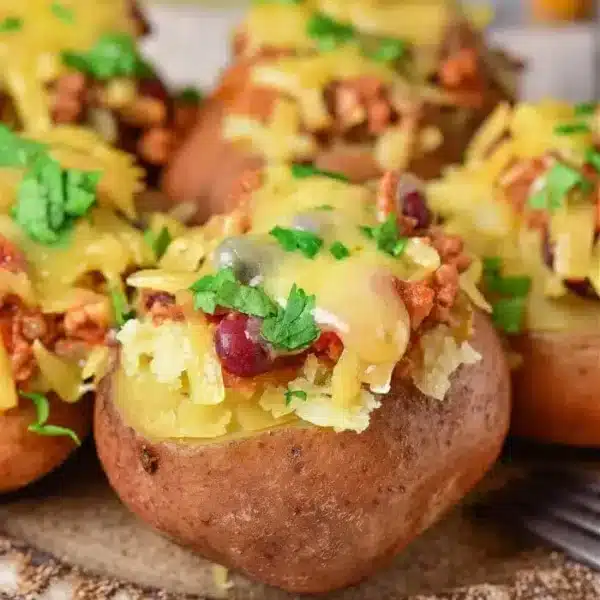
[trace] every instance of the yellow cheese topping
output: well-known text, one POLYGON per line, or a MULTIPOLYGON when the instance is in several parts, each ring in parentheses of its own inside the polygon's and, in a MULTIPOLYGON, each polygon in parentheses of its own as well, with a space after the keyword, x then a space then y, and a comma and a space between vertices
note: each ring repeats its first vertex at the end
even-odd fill
POLYGON ((562 194, 549 198, 547 236, 546 242, 544 229, 524 220, 538 206, 535 195, 547 189, 549 172, 557 163, 568 166, 568 177, 578 174, 595 149, 594 142, 598 126, 598 117, 593 107, 575 107, 552 100, 536 104, 500 105, 472 140, 464 166, 450 167, 444 177, 428 185, 428 198, 433 210, 445 217, 448 231, 461 234, 478 256, 501 258, 504 275, 530 276, 532 288, 527 300, 526 324, 529 329, 543 331, 582 330, 599 326, 600 306, 597 301, 577 296, 564 287, 564 279, 581 280, 587 278, 598 294, 600 290, 600 245, 594 236, 598 226, 597 183, 596 166, 581 176, 590 179, 589 188, 574 183, 562 194), (524 185, 517 185, 532 167, 532 160, 542 161, 524 185), (553 269, 546 264, 548 245, 553 247, 553 269))
POLYGON ((9 0, 0 0, 0 23, 19 22, 19 27, 4 27, 0 32, 0 87, 12 98, 25 130, 35 132, 47 130, 51 123, 47 84, 63 72, 61 53, 66 50, 77 51, 88 51, 103 33, 114 32, 135 33, 128 0, 95 0, 92 5, 86 0, 27 0, 23 1, 9 0), (61 10, 72 15, 72 19, 60 18, 56 13, 61 10))
MULTIPOLYGON (((296 375, 263 374, 240 386, 224 386, 223 372, 215 351, 212 330, 200 312, 192 310, 190 292, 184 290, 197 278, 214 272, 218 253, 217 240, 204 242, 211 249, 210 258, 194 275, 185 268, 153 271, 142 271, 127 279, 130 286, 172 292, 187 315, 185 322, 169 321, 156 325, 148 317, 128 322, 117 336, 122 345, 122 366, 117 379, 119 393, 117 402, 129 423, 153 438, 210 438, 234 435, 285 425, 313 425, 360 432, 368 427, 371 412, 380 406, 378 395, 390 392, 392 371, 405 355, 411 336, 410 317, 393 281, 417 281, 427 279, 442 264, 435 248, 418 237, 408 238, 404 253, 395 258, 382 251, 360 228, 377 226, 372 190, 325 177, 294 178, 288 167, 272 167, 265 172, 261 188, 253 194, 251 209, 251 230, 238 240, 254 246, 258 281, 269 297, 284 307, 294 284, 317 299, 313 317, 321 330, 335 332, 343 344, 343 352, 333 368, 310 353, 296 375), (311 259, 299 252, 285 251, 269 233, 276 226, 284 228, 316 228, 323 242, 322 249, 311 259), (342 242, 350 254, 342 260, 336 259, 328 249, 335 242, 342 242), (305 392, 307 399, 285 397, 286 389, 305 392)), ((427 364, 413 374, 415 385, 425 393, 442 400, 450 385, 448 377, 459 365, 480 360, 468 342, 443 325, 432 329, 435 335, 424 336, 421 349, 427 364)), ((471 314, 464 313, 461 318, 468 322, 471 314)))

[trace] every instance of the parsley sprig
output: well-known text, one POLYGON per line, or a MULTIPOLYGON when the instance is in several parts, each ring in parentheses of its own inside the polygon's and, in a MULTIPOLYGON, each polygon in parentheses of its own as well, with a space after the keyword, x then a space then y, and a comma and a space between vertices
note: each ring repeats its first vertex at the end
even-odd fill
POLYGON ((99 80, 105 80, 117 77, 128 77, 139 78, 151 75, 152 70, 140 55, 133 37, 124 33, 105 33, 88 52, 77 52, 67 51, 63 53, 63 62, 68 66, 91 76, 99 80))
POLYGON ((529 197, 528 204, 532 209, 539 210, 547 210, 553 212, 562 207, 567 196, 572 190, 579 189, 585 193, 591 191, 592 187, 592 183, 577 170, 563 163, 556 162, 546 174, 544 184, 541 190, 529 197))
POLYGON ((324 243, 323 239, 312 232, 275 226, 269 233, 284 249, 289 252, 299 251, 306 257, 312 259, 319 253, 324 243))
POLYGON ((365 235, 376 242, 378 249, 394 257, 398 257, 403 254, 408 243, 408 238, 400 236, 398 226, 396 213, 391 213, 383 223, 374 227, 364 226, 360 228, 365 235))
POLYGON ((58 162, 49 156, 41 155, 36 160, 21 182, 17 194, 17 201, 12 211, 13 218, 32 240, 42 244, 51 245, 63 242, 70 232, 76 220, 86 215, 96 202, 96 188, 101 175, 96 172, 88 172, 75 169, 63 169, 58 162))
POLYGON ((49 400, 45 395, 37 393, 28 393, 20 391, 19 394, 24 398, 31 400, 34 404, 36 411, 36 421, 32 423, 28 426, 28 431, 39 435, 56 437, 65 436, 70 437, 77 446, 81 446, 81 442, 76 432, 68 428, 47 423, 49 416, 49 400))
POLYGON ((502 276, 502 263, 500 257, 488 257, 483 259, 483 279, 486 290, 492 297, 492 318, 495 325, 501 330, 509 334, 517 334, 521 332, 526 308, 527 297, 531 288, 531 278, 524 276, 502 276))
POLYGON ((329 250, 331 255, 337 260, 342 260, 350 256, 350 252, 346 245, 339 241, 335 241, 330 245, 329 250))
POLYGON ((285 400, 285 405, 288 406, 290 405, 294 398, 296 398, 302 401, 306 401, 308 397, 307 392, 300 390, 292 390, 288 389, 284 392, 285 400))

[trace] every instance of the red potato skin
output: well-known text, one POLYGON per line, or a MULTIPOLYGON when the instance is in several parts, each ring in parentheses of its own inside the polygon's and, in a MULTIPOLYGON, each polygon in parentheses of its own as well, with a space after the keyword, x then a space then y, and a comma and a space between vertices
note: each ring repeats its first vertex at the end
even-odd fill
POLYGON ((110 482, 125 504, 143 520, 178 542, 219 563, 238 570, 255 579, 297 593, 322 593, 356 583, 386 564, 416 536, 465 495, 495 461, 508 428, 510 407, 509 375, 501 345, 487 318, 477 315, 474 345, 485 357, 478 364, 462 368, 454 375, 452 388, 443 402, 424 397, 413 386, 399 385, 383 399, 383 406, 373 414, 370 426, 363 434, 333 432, 322 428, 285 428, 226 443, 201 445, 148 440, 124 423, 113 403, 110 375, 101 383, 95 414, 95 435, 98 452, 110 482))
MULTIPOLYGON (((68 436, 50 437, 32 433, 27 430, 28 426, 36 420, 34 404, 27 400, 21 400, 19 406, 0 415, 0 493, 15 491, 41 478, 62 464, 76 448, 75 443, 68 436)), ((65 403, 51 396, 49 423, 69 428, 75 431, 82 441, 90 431, 92 423, 92 404, 90 399, 84 399, 74 404, 65 403)))
POLYGON ((516 435, 541 441, 583 447, 600 446, 600 330, 586 333, 532 333, 513 340, 512 346, 522 357, 523 363, 513 374, 515 396, 512 428, 512 432, 516 435))

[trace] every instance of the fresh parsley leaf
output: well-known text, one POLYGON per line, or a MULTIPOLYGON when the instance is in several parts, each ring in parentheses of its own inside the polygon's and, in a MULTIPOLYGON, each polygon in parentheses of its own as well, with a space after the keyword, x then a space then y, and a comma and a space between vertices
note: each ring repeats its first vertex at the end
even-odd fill
POLYGON ((23 26, 23 19, 16 17, 7 17, 0 22, 0 33, 4 33, 13 32, 19 31, 23 26))
POLYGON ((589 192, 593 188, 592 183, 577 170, 563 163, 557 162, 550 168, 545 177, 545 182, 543 188, 528 199, 528 205, 534 209, 555 211, 563 206, 566 197, 574 188, 579 188, 584 192, 589 192))
POLYGON ((296 351, 310 346, 319 336, 320 332, 313 315, 315 304, 315 296, 307 296, 305 292, 294 284, 291 290, 285 308, 278 307, 276 315, 265 318, 261 330, 261 334, 264 339, 271 343, 274 347, 288 351, 296 351))
POLYGON ((289 406, 294 398, 297 398, 303 401, 306 401, 308 396, 306 392, 302 390, 291 390, 289 389, 284 392, 286 406, 289 406))
POLYGON ((502 261, 500 257, 484 257, 482 260, 483 271, 485 275, 496 275, 500 273, 502 266, 502 261))
POLYGON ((0 167, 11 167, 24 168, 30 166, 40 156, 47 152, 47 146, 38 142, 25 139, 15 133, 4 125, 0 124, 0 167))
POLYGON ((81 446, 81 441, 75 431, 65 427, 55 425, 47 424, 49 416, 49 400, 45 395, 37 393, 27 393, 20 391, 19 395, 33 402, 36 410, 36 421, 28 426, 28 431, 45 436, 66 436, 71 438, 77 446, 81 446))
POLYGON ((404 252, 408 243, 408 238, 400 236, 397 221, 397 216, 393 213, 387 217, 386 221, 375 227, 361 226, 360 228, 364 235, 375 241, 379 250, 395 257, 401 256, 404 252))
POLYGON ((335 241, 335 242, 331 244, 329 250, 332 256, 338 260, 342 260, 350 256, 350 251, 343 243, 339 241, 335 241))
POLYGON ((595 148, 591 148, 586 151, 585 159, 587 163, 591 165, 600 173, 600 153, 595 148))
POLYGON ((118 288, 111 289, 110 295, 114 313, 116 325, 120 328, 128 321, 135 318, 135 314, 128 302, 127 298, 122 290, 118 288))
POLYGON ((522 330, 526 306, 526 299, 523 297, 513 297, 511 298, 501 298, 492 304, 492 320, 496 327, 508 334, 518 334, 522 330))
POLYGON ((295 164, 291 166, 292 176, 297 179, 303 179, 315 176, 327 177, 333 179, 344 182, 348 182, 349 180, 344 174, 323 170, 317 168, 311 165, 299 164, 295 164))
POLYGON ((321 249, 323 245, 323 239, 312 232, 287 228, 277 226, 269 232, 272 237, 274 237, 285 250, 291 252, 298 250, 306 257, 311 259, 315 257, 321 249))
POLYGON ((151 229, 147 229, 144 233, 144 239, 146 242, 152 249, 157 259, 162 258, 169 246, 172 240, 172 238, 167 227, 162 227, 159 233, 155 234, 151 229))
POLYGON ((386 63, 392 63, 396 62, 405 56, 407 47, 405 42, 403 40, 391 38, 382 38, 378 43, 376 47, 372 50, 365 50, 366 55, 376 61, 386 63))
POLYGON ((191 87, 187 87, 180 91, 177 97, 181 102, 192 104, 196 104, 200 103, 203 98, 203 94, 195 88, 191 87))
POLYGON ((68 7, 57 1, 56 1, 51 5, 51 9, 54 15, 60 20, 67 24, 73 24, 75 21, 75 17, 73 9, 68 7))
POLYGON ((201 310, 208 314, 214 314, 218 307, 232 309, 244 314, 263 318, 277 314, 277 306, 261 288, 244 285, 237 281, 233 269, 229 267, 220 270, 214 275, 207 275, 196 282, 189 288, 194 294, 194 306, 196 310, 201 310))
POLYGON ((528 295, 531 289, 531 279, 526 276, 507 276, 505 277, 497 275, 486 281, 486 286, 490 292, 499 294, 504 296, 519 297, 523 297, 528 295))
POLYGON ((355 29, 350 25, 341 23, 322 13, 315 13, 308 22, 307 29, 308 36, 317 42, 317 44, 322 51, 330 51, 352 40, 355 36, 355 29))
POLYGON ((581 122, 574 122, 572 123, 567 123, 559 125, 554 128, 554 133, 557 135, 569 135, 581 133, 590 133, 591 131, 590 127, 588 124, 581 122))
POLYGON ((85 73, 99 80, 105 80, 117 77, 144 77, 148 75, 150 68, 140 55, 133 37, 125 33, 105 33, 90 50, 82 53, 67 51, 63 53, 63 61, 65 65, 85 73))
POLYGON ((100 177, 98 173, 85 172, 74 169, 62 169, 58 162, 47 156, 41 155, 35 162, 33 166, 25 175, 17 190, 17 201, 12 211, 13 218, 31 239, 44 245, 55 245, 66 241, 76 219, 85 216, 96 201, 96 187, 100 177))

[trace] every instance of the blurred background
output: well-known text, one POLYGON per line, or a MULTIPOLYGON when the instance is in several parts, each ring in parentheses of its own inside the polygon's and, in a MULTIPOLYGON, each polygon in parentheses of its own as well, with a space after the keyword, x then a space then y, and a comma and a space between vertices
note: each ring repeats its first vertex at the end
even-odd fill
MULTIPOLYGON (((513 51, 527 63, 528 68, 522 89, 523 97, 531 100, 551 96, 577 102, 600 97, 596 74, 600 63, 600 31, 596 17, 598 1, 592 0, 470 0, 463 4, 485 28, 486 34, 492 42, 513 51)), ((158 59, 168 79, 177 86, 191 84, 207 88, 214 82, 221 67, 226 63, 229 34, 233 25, 240 19, 250 0, 146 0, 150 16, 156 27, 157 35, 147 42, 147 50, 152 58, 158 59), (191 56, 199 57, 197 63, 189 60, 191 56)))

